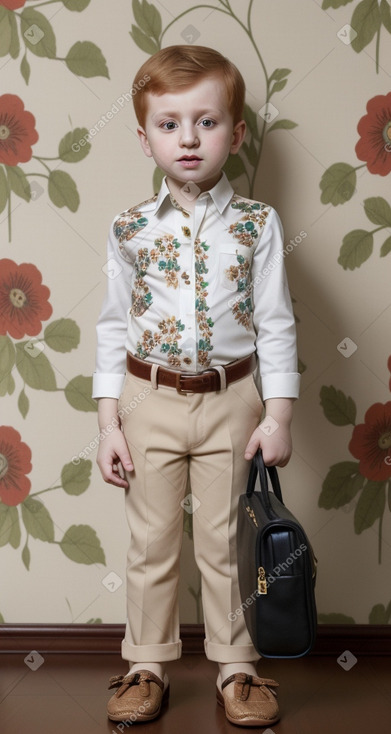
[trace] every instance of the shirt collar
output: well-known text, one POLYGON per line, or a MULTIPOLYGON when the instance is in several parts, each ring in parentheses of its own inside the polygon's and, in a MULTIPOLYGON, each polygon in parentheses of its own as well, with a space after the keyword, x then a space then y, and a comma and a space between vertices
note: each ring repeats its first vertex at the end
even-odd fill
POLYGON ((225 172, 222 172, 222 176, 215 186, 209 191, 209 193, 214 202, 214 203, 220 214, 222 214, 227 205, 229 204, 234 194, 234 190, 229 182, 225 172))
MULTIPOLYGON (((219 213, 222 214, 224 210, 231 200, 234 193, 233 189, 226 175, 223 171, 222 176, 215 186, 207 192, 203 192, 200 196, 204 196, 209 195, 212 199, 219 213)), ((166 198, 171 196, 166 180, 164 176, 156 201, 156 208, 155 210, 157 213, 166 198)))

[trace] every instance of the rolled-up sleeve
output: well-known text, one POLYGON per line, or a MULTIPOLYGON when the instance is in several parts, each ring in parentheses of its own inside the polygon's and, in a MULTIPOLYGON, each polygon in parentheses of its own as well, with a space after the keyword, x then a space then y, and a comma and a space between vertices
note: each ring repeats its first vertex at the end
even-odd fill
POLYGON ((254 286, 253 291, 253 320, 256 333, 256 346, 258 356, 263 400, 280 397, 295 398, 299 397, 300 379, 297 364, 296 327, 284 264, 284 256, 288 254, 284 247, 282 226, 276 211, 271 209, 261 237, 253 257, 252 272, 254 286))
POLYGON ((121 254, 111 225, 107 247, 107 260, 105 268, 107 279, 107 288, 96 329, 97 338, 96 367, 93 377, 93 386, 92 397, 96 399, 103 397, 118 398, 121 393, 126 371, 126 349, 127 317, 131 301, 131 293, 132 267, 130 263, 125 261, 121 254))

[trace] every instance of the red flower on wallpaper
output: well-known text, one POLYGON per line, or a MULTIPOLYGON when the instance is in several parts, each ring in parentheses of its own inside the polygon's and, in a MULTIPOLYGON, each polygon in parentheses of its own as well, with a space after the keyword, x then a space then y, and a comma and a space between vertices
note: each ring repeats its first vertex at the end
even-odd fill
POLYGON ((366 161, 369 172, 384 176, 391 172, 391 92, 386 95, 378 95, 367 102, 367 115, 361 118, 358 124, 357 129, 361 137, 355 148, 357 156, 359 160, 366 161))
POLYGON ((7 426, 0 426, 0 500, 5 504, 9 506, 15 506, 23 502, 30 492, 31 483, 29 479, 26 475, 32 470, 31 457, 31 450, 25 443, 21 441, 21 436, 14 428, 7 426))
POLYGON ((391 401, 385 404, 377 403, 369 408, 365 415, 365 423, 355 426, 348 448, 354 457, 360 461, 359 470, 361 474, 369 480, 383 481, 391 477, 391 401))
POLYGON ((26 162, 30 160, 32 156, 31 146, 38 141, 38 134, 35 128, 35 119, 32 113, 24 110, 24 105, 22 101, 18 96, 11 94, 0 95, 0 163, 10 166, 14 166, 21 162, 26 162))
POLYGON ((8 332, 11 337, 18 339, 22 338, 26 335, 35 337, 41 330, 43 320, 49 319, 52 314, 52 307, 48 300, 50 293, 49 287, 42 285, 42 277, 40 272, 34 265, 25 263, 18 265, 10 259, 1 259, 0 264, 0 334, 4 335, 8 332))
POLYGON ((19 8, 25 5, 26 0, 0 0, 0 6, 4 6, 6 8, 10 10, 14 10, 19 8))

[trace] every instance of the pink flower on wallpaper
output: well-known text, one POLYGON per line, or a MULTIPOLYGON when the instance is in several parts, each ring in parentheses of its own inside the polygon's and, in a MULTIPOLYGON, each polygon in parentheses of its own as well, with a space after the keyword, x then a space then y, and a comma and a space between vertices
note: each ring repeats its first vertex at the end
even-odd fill
POLYGON ((22 101, 17 95, 9 94, 5 94, 0 97, 0 163, 10 166, 12 166, 29 161, 32 156, 32 151, 31 146, 37 142, 38 138, 38 134, 35 128, 35 119, 32 113, 24 110, 24 105, 22 101))
POLYGON ((367 115, 361 118, 358 124, 357 129, 361 137, 355 148, 358 159, 366 162, 369 172, 385 176, 391 172, 391 92, 386 95, 377 95, 367 102, 367 115))
POLYGON ((23 502, 30 492, 31 483, 29 479, 26 475, 32 470, 31 457, 31 450, 25 443, 21 441, 21 436, 14 428, 7 426, 0 426, 0 498, 1 502, 8 506, 15 506, 23 502))
POLYGON ((49 319, 52 314, 52 307, 48 300, 50 293, 49 288, 42 284, 42 276, 39 270, 32 264, 25 264, 18 265, 10 259, 1 259, 0 264, 0 335, 9 334, 12 338, 21 339, 26 335, 35 337, 41 330, 43 320, 49 319))

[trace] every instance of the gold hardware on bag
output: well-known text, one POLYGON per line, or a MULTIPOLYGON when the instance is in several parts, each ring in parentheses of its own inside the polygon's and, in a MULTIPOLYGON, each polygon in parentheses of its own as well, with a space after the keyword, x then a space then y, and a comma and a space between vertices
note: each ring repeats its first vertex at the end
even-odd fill
POLYGON ((258 524, 255 515, 254 511, 248 506, 246 506, 246 509, 249 515, 253 521, 256 526, 257 528, 258 526, 258 524))
POLYGON ((266 576, 264 568, 262 566, 258 568, 258 593, 263 594, 267 594, 267 587, 266 576))

